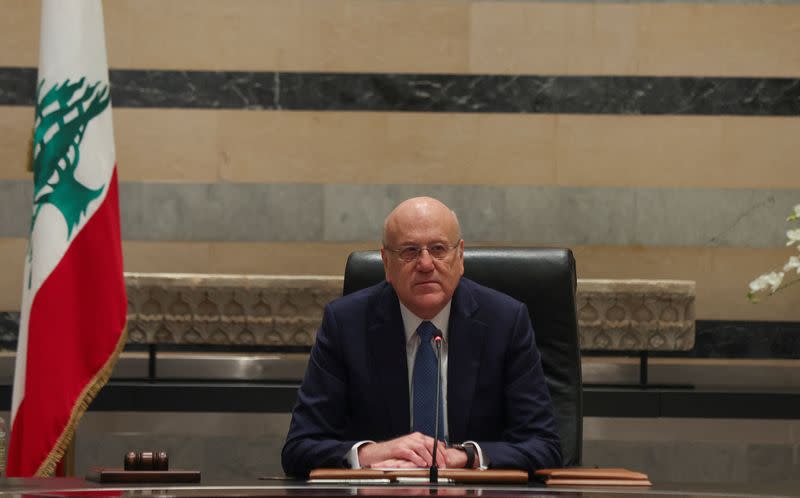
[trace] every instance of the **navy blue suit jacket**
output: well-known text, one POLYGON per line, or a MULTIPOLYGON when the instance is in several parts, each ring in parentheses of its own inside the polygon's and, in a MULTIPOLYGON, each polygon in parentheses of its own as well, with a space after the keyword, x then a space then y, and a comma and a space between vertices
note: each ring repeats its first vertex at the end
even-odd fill
MULTIPOLYGON (((282 455, 283 470, 290 476, 306 477, 311 470, 322 467, 342 467, 353 444, 361 440, 386 440, 410 433, 410 407, 405 333, 397 295, 386 281, 336 300, 326 306, 295 408, 282 455)), ((562 465, 560 446, 551 403, 527 310, 523 303, 462 277, 453 297, 448 334, 448 384, 447 403, 449 438, 451 442, 478 441, 492 468, 515 468, 529 471, 562 465)))

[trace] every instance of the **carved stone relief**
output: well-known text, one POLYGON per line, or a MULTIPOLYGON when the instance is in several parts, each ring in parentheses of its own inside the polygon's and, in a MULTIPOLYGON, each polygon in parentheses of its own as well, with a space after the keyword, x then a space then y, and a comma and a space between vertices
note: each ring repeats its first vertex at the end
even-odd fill
POLYGON ((333 277, 308 277, 145 274, 127 273, 126 278, 128 297, 128 321, 129 343, 244 345, 285 345, 312 346, 325 303, 341 295, 342 279, 333 277))
MULTIPOLYGON (((326 303, 340 296, 343 282, 340 277, 206 275, 127 273, 126 278, 128 293, 128 321, 129 343, 298 346, 312 346, 326 303)), ((582 280, 578 281, 577 306, 582 348, 589 350, 687 350, 694 346, 694 282, 657 280, 582 280)))
POLYGON ((659 280, 607 280, 579 279, 577 295, 578 318, 582 350, 667 351, 693 349, 695 337, 695 283, 691 281, 659 280))

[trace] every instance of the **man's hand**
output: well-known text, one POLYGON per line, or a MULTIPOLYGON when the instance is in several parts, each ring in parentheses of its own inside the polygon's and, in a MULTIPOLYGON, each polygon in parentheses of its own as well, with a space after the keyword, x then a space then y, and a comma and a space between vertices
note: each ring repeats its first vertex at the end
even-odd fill
POLYGON ((383 461, 374 463, 370 467, 379 469, 384 468, 388 469, 401 468, 419 468, 421 467, 410 461, 401 459, 388 459, 383 461))
POLYGON ((451 468, 464 468, 467 462, 467 455, 465 451, 460 449, 452 448, 447 448, 446 451, 447 466, 451 468))
MULTIPOLYGON (((390 466, 384 464, 393 463, 392 467, 430 467, 432 463, 432 455, 434 438, 416 432, 389 441, 366 444, 358 448, 358 455, 360 466, 367 467, 390 466), (398 460, 408 462, 408 465, 398 465, 398 460)), ((442 467, 450 466, 447 460, 445 445, 441 440, 437 446, 437 464, 442 467)))

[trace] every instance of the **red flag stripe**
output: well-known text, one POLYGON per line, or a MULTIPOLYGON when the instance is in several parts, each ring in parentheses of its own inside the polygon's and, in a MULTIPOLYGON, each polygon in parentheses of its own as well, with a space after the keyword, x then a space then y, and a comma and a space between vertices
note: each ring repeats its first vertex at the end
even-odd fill
POLYGON ((28 476, 52 470, 71 440, 75 425, 88 404, 106 381, 124 337, 127 303, 124 284, 119 219, 117 175, 115 166, 105 199, 73 241, 57 266, 42 284, 31 305, 27 344, 27 363, 24 393, 13 423, 9 448, 8 476, 28 476))

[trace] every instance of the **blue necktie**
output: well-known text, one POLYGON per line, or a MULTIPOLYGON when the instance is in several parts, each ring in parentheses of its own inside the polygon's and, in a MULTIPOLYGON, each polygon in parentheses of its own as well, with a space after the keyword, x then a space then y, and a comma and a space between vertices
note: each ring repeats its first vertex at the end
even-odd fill
MULTIPOLYGON (((423 321, 417 329, 417 333, 420 338, 420 344, 416 354, 413 373, 413 431, 418 432, 434 437, 436 396, 437 374, 437 358, 431 340, 437 328, 429 321, 423 321)), ((439 440, 445 440, 443 418, 444 420, 443 400, 440 395, 439 416, 439 440)))

